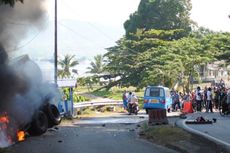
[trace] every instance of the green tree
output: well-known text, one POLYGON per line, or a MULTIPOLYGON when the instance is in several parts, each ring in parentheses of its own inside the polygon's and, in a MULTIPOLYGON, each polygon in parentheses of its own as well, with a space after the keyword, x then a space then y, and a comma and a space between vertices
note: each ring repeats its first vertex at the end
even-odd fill
POLYGON ((208 62, 213 59, 213 55, 209 54, 209 50, 205 50, 199 39, 194 38, 190 37, 174 40, 168 39, 177 34, 181 31, 179 30, 156 30, 152 30, 139 32, 131 36, 135 39, 130 40, 124 38, 119 41, 117 46, 109 48, 107 54, 105 55, 108 59, 108 63, 106 67, 108 71, 116 74, 121 76, 121 80, 122 84, 128 86, 132 85, 141 88, 150 84, 160 84, 171 87, 176 83, 180 83, 184 87, 184 91, 188 91, 190 87, 190 81, 192 77, 198 78, 198 68, 203 64, 208 62))
POLYGON ((193 23, 189 17, 190 15, 190 11, 192 7, 190 0, 141 0, 137 11, 130 15, 130 18, 124 23, 124 27, 126 31, 126 35, 129 36, 130 33, 136 33, 137 29, 141 29, 148 30, 152 29, 163 30, 182 29, 185 31, 184 35, 189 33, 191 31, 191 27, 193 23))
POLYGON ((80 63, 75 59, 75 55, 65 55, 63 59, 59 59, 58 61, 58 65, 60 65, 61 69, 58 70, 58 76, 62 78, 67 77, 69 77, 71 75, 70 68, 72 68, 80 63))
POLYGON ((118 41, 116 45, 107 49, 108 51, 105 55, 107 64, 105 70, 110 73, 112 77, 120 76, 120 80, 112 82, 106 87, 107 89, 120 83, 124 86, 133 86, 141 88, 147 85, 154 84, 154 85, 161 84, 172 88, 176 83, 182 86, 184 91, 188 92, 191 87, 192 80, 200 80, 199 71, 204 65, 217 59, 222 59, 229 60, 229 43, 229 33, 218 33, 202 27, 194 31, 190 28, 195 24, 189 19, 189 12, 191 9, 191 5, 190 0, 142 0, 136 12, 129 17, 131 18, 124 23, 126 35, 118 41))
POLYGON ((90 63, 90 67, 87 67, 87 69, 89 69, 88 73, 95 74, 99 74, 103 73, 104 68, 103 57, 102 55, 97 55, 94 57, 94 61, 93 61, 90 63))
POLYGON ((14 6, 15 3, 19 1, 19 2, 23 2, 23 0, 0 0, 0 5, 5 4, 9 4, 10 6, 14 6))
POLYGON ((230 33, 224 33, 221 32, 217 33, 211 33, 204 36, 201 40, 201 44, 203 45, 203 49, 207 51, 205 52, 210 55, 214 56, 215 59, 220 60, 227 60, 225 61, 230 62, 230 33))

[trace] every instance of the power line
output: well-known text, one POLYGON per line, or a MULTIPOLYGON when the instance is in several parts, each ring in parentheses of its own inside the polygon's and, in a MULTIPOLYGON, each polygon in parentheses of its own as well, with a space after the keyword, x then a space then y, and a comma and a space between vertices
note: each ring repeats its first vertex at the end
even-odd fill
POLYGON ((33 36, 35 37, 31 37, 33 38, 29 40, 29 41, 22 45, 14 49, 8 50, 6 51, 10 51, 10 52, 19 50, 20 49, 25 47, 31 43, 34 39, 38 37, 38 36, 41 32, 40 30, 38 33, 33 36))
MULTIPOLYGON (((90 41, 90 40, 82 35, 71 28, 59 22, 58 21, 59 24, 72 32, 77 34, 78 35, 79 35, 83 38, 88 41, 90 41)), ((136 53, 140 53, 129 48, 126 48, 126 49, 131 51, 132 52, 136 54, 136 53)), ((128 61, 135 62, 132 60, 127 58, 128 61)), ((101 46, 99 46, 102 48, 105 48, 101 46)))
POLYGON ((95 29, 95 30, 104 35, 104 36, 112 41, 116 41, 114 40, 113 39, 113 38, 108 35, 104 32, 91 23, 89 22, 86 23, 88 24, 95 29))
MULTIPOLYGON (((115 40, 114 40, 108 35, 101 30, 91 23, 89 22, 85 22, 92 27, 97 31, 102 34, 107 38, 112 41, 115 42, 115 40)), ((128 50, 136 54, 136 53, 140 53, 139 52, 127 47, 126 46, 127 50, 128 50)), ((64 4, 65 6, 69 8, 69 10, 72 9, 72 10, 74 9, 65 3, 64 4)))
MULTIPOLYGON (((28 45, 34 40, 38 37, 41 32, 41 29, 39 32, 34 35, 31 39, 24 44, 20 46, 15 48, 16 49, 9 49, 5 51, 11 51, 9 52, 16 51, 27 46, 28 45)), ((12 24, 19 25, 24 25, 22 26, 26 25, 28 26, 31 25, 33 24, 26 24, 14 22, 12 22, 12 24)), ((47 16, 45 20, 45 23, 49 23, 48 22, 49 17, 48 19, 49 16, 47 16)))
POLYGON ((64 24, 60 22, 58 22, 58 24, 64 27, 70 31, 77 34, 78 35, 82 38, 83 38, 88 41, 92 41, 90 40, 86 37, 81 34, 68 26, 67 26, 64 24))
MULTIPOLYGON (((72 33, 76 33, 77 35, 74 36, 79 36, 84 39, 96 45, 99 45, 95 43, 91 40, 90 40, 86 37, 75 30, 71 28, 68 26, 67 26, 64 24, 60 22, 58 22, 58 24, 64 27, 68 30, 72 32, 72 33)), ((105 47, 103 46, 99 46, 100 48, 104 48, 105 50, 105 47)))
MULTIPOLYGON (((12 20, 0 17, 1 21, 6 24, 14 25, 19 26, 30 26, 34 24, 27 22, 29 23, 18 22, 12 21, 12 20)), ((46 24, 49 18, 49 15, 47 14, 44 19, 44 20, 46 24)))

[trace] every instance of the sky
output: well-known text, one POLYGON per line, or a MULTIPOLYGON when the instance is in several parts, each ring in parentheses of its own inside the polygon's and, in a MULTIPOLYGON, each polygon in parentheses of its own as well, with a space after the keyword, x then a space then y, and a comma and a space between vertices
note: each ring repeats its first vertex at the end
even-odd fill
MULTIPOLYGON (((105 48, 114 46, 116 41, 123 36, 125 32, 122 24, 128 19, 130 14, 136 11, 140 0, 58 0, 58 53, 60 57, 66 54, 75 54, 80 63, 77 67, 81 75, 85 72, 87 67, 95 55, 107 53, 106 52, 105 48)), ((47 12, 44 29, 40 30, 33 29, 28 33, 27 38, 22 41, 19 46, 24 46, 15 54, 22 54, 27 53, 33 58, 52 58, 54 53, 54 37, 53 21, 54 15, 54 0, 47 0, 46 6, 47 12)), ((226 31, 230 32, 230 20, 228 16, 230 13, 230 0, 192 0, 193 8, 191 12, 191 18, 200 25, 216 31, 226 31)))

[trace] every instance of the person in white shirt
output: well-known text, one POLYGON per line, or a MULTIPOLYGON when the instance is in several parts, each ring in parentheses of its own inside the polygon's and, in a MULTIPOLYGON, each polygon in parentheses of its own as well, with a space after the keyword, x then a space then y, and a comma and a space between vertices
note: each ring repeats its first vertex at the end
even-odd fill
POLYGON ((128 102, 129 114, 131 114, 130 110, 133 109, 135 109, 136 112, 138 112, 138 99, 136 95, 135 96, 135 92, 134 94, 133 92, 128 102))
POLYGON ((206 112, 209 112, 210 109, 211 114, 213 112, 212 107, 212 92, 210 86, 207 91, 207 103, 206 112))
POLYGON ((196 105, 197 111, 201 111, 201 107, 202 99, 201 90, 199 86, 198 86, 196 91, 195 94, 196 105))

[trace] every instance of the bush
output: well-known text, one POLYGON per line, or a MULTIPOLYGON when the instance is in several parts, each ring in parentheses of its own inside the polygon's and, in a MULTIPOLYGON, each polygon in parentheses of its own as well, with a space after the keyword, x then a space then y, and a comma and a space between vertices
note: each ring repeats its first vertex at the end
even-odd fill
POLYGON ((73 97, 73 101, 76 102, 83 102, 91 100, 90 99, 83 96, 78 95, 74 94, 73 97))

